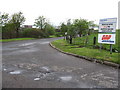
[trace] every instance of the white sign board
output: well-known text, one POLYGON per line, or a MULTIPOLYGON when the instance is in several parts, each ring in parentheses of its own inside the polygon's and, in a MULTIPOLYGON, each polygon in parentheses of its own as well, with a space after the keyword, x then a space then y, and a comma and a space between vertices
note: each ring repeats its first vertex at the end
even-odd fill
POLYGON ((115 34, 98 34, 98 43, 109 44, 115 44, 115 34))
POLYGON ((100 19, 99 26, 99 32, 116 32, 116 26, 117 18, 108 18, 106 19, 100 19))
POLYGON ((99 26, 99 30, 98 39, 98 43, 111 44, 115 44, 115 37, 116 33, 115 35, 116 29, 117 18, 108 18, 106 19, 100 19, 99 26))

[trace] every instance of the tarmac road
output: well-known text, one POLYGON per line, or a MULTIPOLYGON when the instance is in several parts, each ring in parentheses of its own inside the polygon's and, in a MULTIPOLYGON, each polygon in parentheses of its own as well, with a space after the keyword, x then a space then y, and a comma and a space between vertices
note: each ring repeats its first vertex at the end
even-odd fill
POLYGON ((66 55, 54 49, 49 46, 49 42, 61 38, 48 38, 46 39, 29 40, 23 41, 19 41, 3 43, 2 52, 2 65, 3 63, 2 70, 2 87, 5 88, 117 88, 118 86, 118 70, 112 67, 104 65, 97 63, 95 63, 82 59, 68 55, 66 55))

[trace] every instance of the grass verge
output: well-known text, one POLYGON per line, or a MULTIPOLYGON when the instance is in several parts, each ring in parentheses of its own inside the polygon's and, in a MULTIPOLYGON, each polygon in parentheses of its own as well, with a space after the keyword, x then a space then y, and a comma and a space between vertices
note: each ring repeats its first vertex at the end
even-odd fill
POLYGON ((57 48, 61 49, 62 51, 71 53, 79 55, 84 56, 91 58, 95 58, 100 60, 104 60, 116 63, 120 64, 119 60, 118 59, 118 53, 114 53, 110 54, 110 52, 105 50, 94 49, 85 47, 79 47, 79 45, 71 45, 64 40, 62 39, 54 41, 51 43, 57 48))
MULTIPOLYGON (((100 43, 98 43, 98 33, 90 33, 92 34, 88 36, 78 37, 74 39, 73 38, 73 43, 74 45, 87 46, 85 45, 86 39, 87 37, 88 40, 87 47, 91 48, 92 46, 93 48, 93 38, 96 37, 96 45, 97 47, 100 46, 100 43)), ((116 30, 116 44, 114 44, 112 45, 113 51, 114 52, 120 52, 120 39, 119 34, 120 36, 120 30, 116 30)), ((110 45, 108 44, 102 44, 102 47, 107 50, 110 50, 110 45)))
POLYGON ((13 41, 26 40, 32 40, 36 38, 15 38, 13 39, 1 39, 0 42, 8 42, 13 41))
POLYGON ((58 37, 55 35, 51 35, 48 37, 53 38, 58 37))

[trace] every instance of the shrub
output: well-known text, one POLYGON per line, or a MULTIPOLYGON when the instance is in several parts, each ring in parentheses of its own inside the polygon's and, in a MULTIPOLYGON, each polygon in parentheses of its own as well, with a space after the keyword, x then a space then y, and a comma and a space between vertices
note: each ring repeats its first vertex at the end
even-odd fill
POLYGON ((56 32, 55 35, 55 36, 60 37, 61 35, 61 33, 60 32, 56 32))
POLYGON ((2 28, 2 39, 8 39, 15 38, 16 37, 15 28, 13 23, 9 23, 4 26, 0 28, 2 28))
POLYGON ((37 38, 41 38, 46 37, 45 33, 41 30, 40 29, 32 28, 27 28, 23 29, 24 30, 20 33, 22 33, 22 37, 28 37, 37 38))

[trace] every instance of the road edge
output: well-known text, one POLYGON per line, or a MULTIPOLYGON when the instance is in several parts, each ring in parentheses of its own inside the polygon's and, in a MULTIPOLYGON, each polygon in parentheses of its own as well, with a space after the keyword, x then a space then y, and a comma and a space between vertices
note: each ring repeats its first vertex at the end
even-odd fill
POLYGON ((103 64, 117 68, 119 68, 120 70, 120 65, 118 64, 107 61, 103 61, 98 59, 93 58, 89 58, 85 56, 82 56, 70 53, 66 52, 63 51, 57 48, 50 42, 49 45, 53 48, 60 52, 68 55, 72 55, 72 56, 84 59, 95 63, 95 62, 98 63, 103 64))

